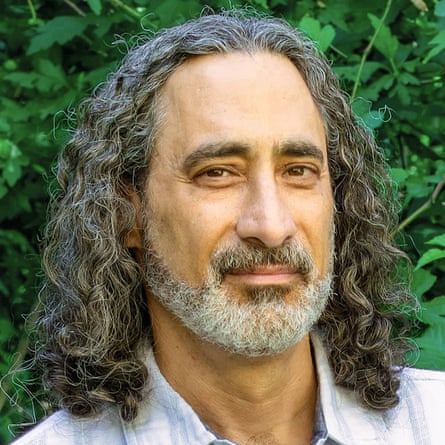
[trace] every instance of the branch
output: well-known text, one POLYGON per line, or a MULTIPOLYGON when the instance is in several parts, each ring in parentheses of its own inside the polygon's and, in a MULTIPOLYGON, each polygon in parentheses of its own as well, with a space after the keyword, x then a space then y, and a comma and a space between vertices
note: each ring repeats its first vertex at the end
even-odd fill
POLYGON ((127 14, 136 19, 139 20, 141 19, 141 15, 134 9, 127 5, 121 0, 107 0, 116 7, 119 8, 123 9, 127 14))
POLYGON ((32 2, 32 0, 27 0, 28 5, 31 13, 32 19, 32 20, 36 20, 37 17, 36 12, 34 6, 32 2))
POLYGON ((430 198, 426 202, 410 215, 400 223, 400 225, 395 229, 391 235, 393 236, 401 231, 408 225, 413 221, 422 213, 428 209, 431 205, 435 203, 441 191, 445 184, 445 175, 444 178, 436 185, 430 198))
POLYGON ((359 68, 354 85, 351 97, 351 102, 353 101, 357 93, 358 88, 360 81, 364 65, 370 52, 373 47, 378 34, 379 34, 380 30, 384 23, 391 7, 392 0, 387 0, 386 6, 383 14, 379 22, 378 26, 375 30, 373 35, 369 43, 363 52, 359 68))
POLYGON ((83 17, 87 16, 86 15, 85 12, 84 12, 75 4, 72 1, 68 0, 63 0, 65 4, 66 4, 71 8, 79 15, 83 17))

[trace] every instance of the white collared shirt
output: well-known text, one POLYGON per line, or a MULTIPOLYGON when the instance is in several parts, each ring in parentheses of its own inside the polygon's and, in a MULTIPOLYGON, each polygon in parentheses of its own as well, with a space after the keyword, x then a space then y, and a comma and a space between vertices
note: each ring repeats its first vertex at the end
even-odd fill
MULTIPOLYGON (((358 400, 353 392, 335 385, 322 342, 318 334, 312 334, 311 339, 315 355, 319 386, 319 409, 316 425, 317 439, 313 445, 441 445, 445 444, 443 423, 445 404, 445 373, 436 371, 425 371, 412 369, 404 370, 400 392, 401 402, 396 408, 383 412, 367 409, 358 400)), ((95 419, 82 419, 74 418, 64 411, 58 411, 21 438, 13 445, 222 445, 234 445, 229 441, 218 437, 206 427, 194 411, 172 388, 161 374, 150 349, 147 355, 147 365, 150 377, 148 394, 141 403, 138 417, 130 423, 123 422, 115 407, 110 405, 95 419)))

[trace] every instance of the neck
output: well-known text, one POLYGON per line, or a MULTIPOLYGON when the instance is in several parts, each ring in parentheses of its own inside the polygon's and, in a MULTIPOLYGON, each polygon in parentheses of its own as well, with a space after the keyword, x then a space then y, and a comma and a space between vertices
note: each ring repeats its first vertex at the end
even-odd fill
POLYGON ((156 303, 150 304, 153 323, 153 333, 155 341, 155 356, 160 370, 169 383, 188 403, 208 427, 217 434, 236 443, 310 444, 314 422, 317 393, 317 385, 308 336, 285 352, 274 356, 252 358, 232 354, 199 339, 175 320, 156 303))

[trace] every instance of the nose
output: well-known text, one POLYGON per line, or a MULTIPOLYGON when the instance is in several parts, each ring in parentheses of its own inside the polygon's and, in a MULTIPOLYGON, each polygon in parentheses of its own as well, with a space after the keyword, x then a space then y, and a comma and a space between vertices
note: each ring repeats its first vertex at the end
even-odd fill
POLYGON ((259 245, 270 248, 281 246, 292 239, 296 233, 297 228, 294 218, 287 205, 283 195, 284 191, 279 189, 274 179, 261 178, 260 180, 248 187, 237 223, 236 230, 239 237, 246 242, 259 245))

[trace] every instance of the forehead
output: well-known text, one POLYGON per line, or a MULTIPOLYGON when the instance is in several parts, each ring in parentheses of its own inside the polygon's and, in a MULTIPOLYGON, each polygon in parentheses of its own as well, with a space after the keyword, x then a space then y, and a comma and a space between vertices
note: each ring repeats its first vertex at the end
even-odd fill
POLYGON ((213 138, 225 140, 233 138, 246 143, 262 140, 271 140, 275 145, 284 139, 297 139, 308 140, 315 145, 325 148, 325 137, 323 121, 306 84, 298 70, 289 59, 281 55, 265 52, 249 53, 237 52, 235 53, 198 56, 188 60, 173 73, 166 83, 161 93, 164 115, 160 130, 160 140, 172 137, 176 134, 181 136, 181 142, 187 141, 187 146, 191 148, 213 138))

